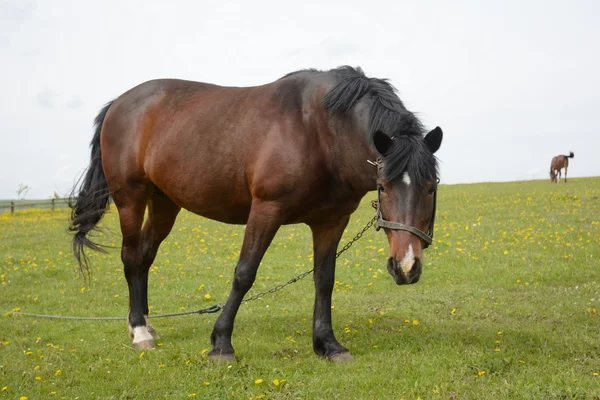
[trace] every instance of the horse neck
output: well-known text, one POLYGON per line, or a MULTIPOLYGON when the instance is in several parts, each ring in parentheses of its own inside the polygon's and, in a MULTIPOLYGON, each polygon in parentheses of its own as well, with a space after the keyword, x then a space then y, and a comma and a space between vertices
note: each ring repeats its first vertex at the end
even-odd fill
POLYGON ((368 125, 371 102, 363 100, 357 103, 349 114, 333 116, 326 112, 321 115, 325 118, 320 119, 320 133, 326 135, 334 140, 326 139, 321 141, 328 144, 325 147, 330 166, 338 170, 339 178, 357 192, 363 195, 376 188, 377 174, 377 168, 368 161, 375 162, 379 156, 375 149, 368 125))
POLYGON ((355 124, 350 124, 337 130, 334 157, 340 171, 340 177, 356 190, 364 193, 376 189, 377 173, 377 167, 372 164, 376 161, 379 155, 373 146, 371 136, 363 130, 357 129, 355 124))

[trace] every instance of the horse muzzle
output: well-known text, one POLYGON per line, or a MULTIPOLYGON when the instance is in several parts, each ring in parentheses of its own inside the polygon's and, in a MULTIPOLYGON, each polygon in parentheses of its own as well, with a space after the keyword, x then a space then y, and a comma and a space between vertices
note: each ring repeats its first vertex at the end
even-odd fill
POLYGON ((397 285, 412 284, 417 283, 420 278, 422 270, 422 266, 420 258, 416 257, 411 260, 413 261, 402 260, 403 264, 399 264, 397 260, 393 257, 389 257, 387 265, 387 269, 394 279, 397 285))

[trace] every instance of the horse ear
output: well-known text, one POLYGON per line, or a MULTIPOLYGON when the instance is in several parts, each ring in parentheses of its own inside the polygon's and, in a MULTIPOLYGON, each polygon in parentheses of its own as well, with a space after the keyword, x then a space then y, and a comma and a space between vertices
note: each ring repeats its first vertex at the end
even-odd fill
POLYGON ((383 156, 385 156, 393 144, 393 140, 387 135, 380 131, 376 131, 373 138, 375 146, 378 152, 383 156))
POLYGON ((434 153, 440 148, 443 136, 442 129, 438 126, 431 131, 426 135, 424 139, 425 143, 431 152, 434 153))

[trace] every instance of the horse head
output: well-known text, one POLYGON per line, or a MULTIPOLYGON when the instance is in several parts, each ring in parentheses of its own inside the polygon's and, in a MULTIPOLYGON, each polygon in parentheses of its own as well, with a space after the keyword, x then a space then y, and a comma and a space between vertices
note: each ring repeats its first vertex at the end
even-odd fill
POLYGON ((431 244, 433 234, 438 181, 434 154, 440 147, 443 134, 438 126, 424 137, 399 135, 393 138, 379 132, 375 134, 374 140, 376 148, 381 155, 377 184, 378 196, 378 217, 377 228, 384 228, 390 247, 390 256, 387 263, 387 269, 398 285, 417 283, 423 270, 423 250, 431 244))

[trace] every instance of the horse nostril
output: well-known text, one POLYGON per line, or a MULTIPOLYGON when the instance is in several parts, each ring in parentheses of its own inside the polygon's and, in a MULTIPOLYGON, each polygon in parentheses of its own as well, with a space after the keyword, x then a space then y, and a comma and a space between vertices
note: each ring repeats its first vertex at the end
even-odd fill
POLYGON ((422 270, 422 265, 420 259, 417 257, 415 257, 415 262, 411 271, 410 272, 410 276, 411 280, 410 283, 414 283, 413 284, 418 282, 420 278, 422 270))
POLYGON ((389 257, 388 260, 387 267, 388 271, 392 276, 396 275, 397 267, 397 261, 393 258, 395 257, 389 257))

